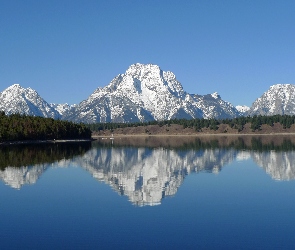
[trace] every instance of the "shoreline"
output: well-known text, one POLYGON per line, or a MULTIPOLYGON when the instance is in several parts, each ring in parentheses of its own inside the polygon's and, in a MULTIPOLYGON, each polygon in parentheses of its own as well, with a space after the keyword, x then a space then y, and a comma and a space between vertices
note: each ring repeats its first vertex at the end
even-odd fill
POLYGON ((241 134, 235 133, 217 133, 189 134, 155 134, 151 135, 147 134, 124 134, 104 135, 93 135, 92 138, 94 139, 98 139, 98 138, 102 139, 104 138, 108 139, 112 138, 113 139, 123 137, 195 137, 214 136, 277 136, 284 135, 284 136, 288 135, 295 136, 295 133, 288 133, 284 132, 282 133, 245 133, 241 134))
POLYGON ((65 143, 88 142, 97 141, 95 140, 102 139, 112 139, 125 138, 148 137, 196 137, 194 138, 201 137, 215 137, 213 136, 222 137, 237 137, 241 136, 243 137, 264 136, 262 137, 271 136, 295 136, 295 133, 292 132, 288 133, 284 132, 282 133, 245 133, 241 134, 235 133, 211 133, 189 134, 152 134, 154 135, 146 134, 125 134, 103 135, 94 135, 89 139, 71 139, 49 140, 30 140, 16 141, 12 141, 0 142, 0 146, 15 145, 38 144, 46 144, 65 143))
POLYGON ((80 142, 90 142, 94 140, 96 140, 92 138, 90 139, 69 139, 51 140, 30 140, 16 141, 12 141, 0 142, 0 146, 12 145, 16 145, 37 144, 48 144, 63 143, 80 142))

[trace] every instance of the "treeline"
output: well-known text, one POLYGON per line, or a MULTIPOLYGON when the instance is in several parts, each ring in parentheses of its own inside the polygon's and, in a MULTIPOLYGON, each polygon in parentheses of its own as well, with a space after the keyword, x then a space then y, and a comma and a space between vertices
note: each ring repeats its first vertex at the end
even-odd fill
POLYGON ((66 139, 87 139, 91 138, 91 130, 83 124, 76 124, 72 122, 67 121, 55 120, 51 118, 46 118, 23 115, 19 114, 7 115, 2 111, 0 111, 0 142, 6 141, 27 140, 43 140, 66 139))
POLYGON ((226 124, 230 125, 231 128, 235 128, 239 130, 239 131, 243 130, 245 124, 250 123, 251 123, 251 127, 252 131, 259 130, 261 130, 261 126, 264 124, 268 125, 272 127, 276 123, 278 123, 282 125, 284 129, 289 128, 294 124, 295 124, 295 116, 285 115, 280 115, 266 116, 256 115, 252 117, 241 117, 233 119, 222 119, 220 123, 226 124))
POLYGON ((211 130, 217 130, 220 124, 228 124, 231 128, 238 129, 239 132, 243 130, 246 123, 251 123, 251 127, 252 131, 259 130, 261 129, 261 125, 266 124, 272 126, 276 123, 280 123, 284 128, 290 128, 295 122, 295 116, 285 115, 264 116, 258 115, 260 116, 254 115, 256 116, 239 117, 231 119, 193 119, 189 120, 185 119, 173 119, 165 121, 151 121, 147 122, 125 123, 99 123, 89 124, 85 125, 92 131, 113 130, 119 128, 133 127, 153 125, 164 126, 169 126, 173 124, 181 125, 185 128, 193 128, 197 131, 200 131, 205 128, 209 128, 211 130))

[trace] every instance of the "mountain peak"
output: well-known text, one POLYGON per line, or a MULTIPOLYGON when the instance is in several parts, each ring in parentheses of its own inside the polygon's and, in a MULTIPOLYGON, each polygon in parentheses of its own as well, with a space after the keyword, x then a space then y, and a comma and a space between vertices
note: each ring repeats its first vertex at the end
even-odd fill
POLYGON ((134 72, 145 71, 159 71, 161 70, 159 66, 154 64, 146 64, 137 63, 130 65, 126 72, 126 74, 134 74, 134 72))
POLYGON ((250 109, 251 108, 245 105, 239 105, 237 106, 236 107, 236 108, 239 112, 243 114, 249 111, 250 109))
POLYGON ((38 95, 36 91, 29 87, 28 88, 24 88, 19 84, 14 84, 12 85, 3 91, 2 93, 8 93, 14 96, 15 96, 26 93, 31 93, 31 94, 33 93, 38 95))
POLYGON ((0 110, 4 110, 7 115, 17 113, 36 116, 46 117, 59 118, 60 116, 58 112, 54 109, 43 99, 39 95, 36 91, 30 88, 26 88, 26 89, 22 87, 18 84, 14 84, 0 93, 0 110))
POLYGON ((212 97, 216 99, 222 98, 220 96, 217 92, 215 92, 211 94, 212 97))
POLYGON ((273 115, 277 114, 284 115, 284 114, 289 115, 294 115, 295 101, 295 85, 289 84, 277 84, 271 86, 262 96, 256 99, 249 111, 249 115, 273 115))
POLYGON ((9 87, 10 88, 23 88, 19 85, 21 84, 14 84, 9 87))
POLYGON ((90 95, 88 99, 80 103, 75 109, 65 113, 64 119, 70 119, 79 122, 83 121, 88 123, 97 122, 133 122, 154 120, 185 119, 214 117, 218 118, 225 117, 227 118, 239 115, 239 112, 229 103, 222 101, 217 92, 205 98, 194 97, 185 92, 181 84, 173 73, 169 71, 163 71, 158 65, 137 63, 130 66, 125 73, 117 75, 107 86, 97 89, 90 95))
POLYGON ((271 86, 270 85, 270 89, 276 89, 287 88, 293 86, 292 84, 276 84, 271 86))
POLYGON ((159 66, 158 65, 150 64, 143 64, 137 63, 132 65, 127 69, 127 70, 124 75, 126 76, 130 76, 133 78, 137 78, 138 80, 142 80, 142 79, 151 77, 156 78, 160 77, 162 72, 159 66))
POLYGON ((4 92, 6 92, 9 91, 7 92, 11 91, 9 92, 13 91, 22 90, 26 90, 19 84, 14 84, 10 86, 3 91, 4 92))

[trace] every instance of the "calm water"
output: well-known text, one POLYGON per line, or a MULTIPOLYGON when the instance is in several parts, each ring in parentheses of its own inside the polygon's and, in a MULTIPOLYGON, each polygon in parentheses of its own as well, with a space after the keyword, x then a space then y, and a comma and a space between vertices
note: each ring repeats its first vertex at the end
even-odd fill
POLYGON ((14 146, 0 148, 0 232, 1 236, 0 249, 162 249, 294 249, 295 245, 295 138, 272 137, 252 138, 221 137, 200 139, 192 138, 152 138, 145 138, 105 140, 92 143, 14 146))

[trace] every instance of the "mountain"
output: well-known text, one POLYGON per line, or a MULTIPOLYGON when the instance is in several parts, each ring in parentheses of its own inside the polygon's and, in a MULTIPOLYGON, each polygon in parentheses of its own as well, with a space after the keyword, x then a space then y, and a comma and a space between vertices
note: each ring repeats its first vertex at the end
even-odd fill
POLYGON ((250 109, 247 114, 251 116, 256 115, 274 115, 278 114, 283 115, 295 115, 295 85, 287 84, 278 84, 270 87, 271 88, 267 91, 259 98, 253 103, 250 109))
POLYGON ((74 104, 75 105, 70 105, 66 103, 62 104, 60 104, 50 103, 49 105, 58 112, 61 116, 67 111, 68 111, 73 108, 77 106, 74 104))
POLYGON ((0 110, 5 111, 5 113, 9 115, 12 114, 17 113, 35 116, 50 117, 55 119, 60 118, 60 114, 53 108, 34 90, 30 88, 23 88, 18 84, 14 84, 6 89, 0 93, 0 110))
POLYGON ((284 114, 289 115, 295 115, 295 85, 287 84, 280 84, 274 85, 252 104, 250 108, 246 106, 235 106, 225 101, 216 93, 204 95, 190 94, 185 91, 180 83, 172 72, 161 70, 159 66, 151 64, 141 64, 137 63, 130 66, 124 74, 120 74, 113 79, 107 86, 97 88, 88 98, 77 105, 47 103, 36 91, 30 88, 25 89, 18 84, 14 84, 0 93, 0 110, 4 110, 6 114, 18 113, 36 116, 47 117, 85 123, 106 122, 143 122, 157 120, 204 118, 208 119, 213 118, 219 119, 243 116, 284 114))
POLYGON ((250 109, 251 108, 245 105, 239 105, 235 107, 237 108, 236 109, 242 114, 246 114, 250 109))
POLYGON ((233 118, 237 117, 242 115, 241 114, 232 104, 221 99, 220 95, 216 92, 212 93, 214 94, 200 95, 192 95, 194 101, 193 104, 195 107, 201 110, 202 118, 208 119, 213 118, 233 118))
POLYGON ((97 88, 87 99, 83 101, 75 108, 65 112, 62 119, 88 123, 99 122, 133 122, 155 120, 167 120, 177 118, 184 118, 188 119, 197 118, 232 118, 240 115, 237 109, 229 103, 222 100, 217 93, 203 96, 199 95, 191 95, 184 91, 182 86, 173 73, 169 71, 162 71, 159 66, 151 64, 141 64, 137 63, 130 66, 124 74, 120 74, 113 79, 108 85, 103 88, 97 88))

